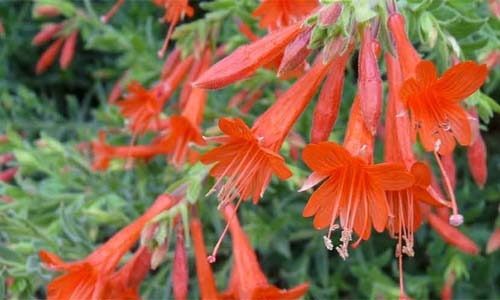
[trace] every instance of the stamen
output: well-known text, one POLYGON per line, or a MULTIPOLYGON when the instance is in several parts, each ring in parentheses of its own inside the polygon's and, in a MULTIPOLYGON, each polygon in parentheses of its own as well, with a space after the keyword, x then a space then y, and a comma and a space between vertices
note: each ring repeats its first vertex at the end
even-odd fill
POLYGON ((446 189, 447 193, 451 199, 452 212, 454 213, 450 216, 449 224, 456 227, 461 225, 463 223, 464 219, 462 215, 458 213, 458 208, 453 189, 451 185, 451 183, 443 166, 437 151, 434 151, 434 154, 439 167, 442 174, 446 189))
POLYGON ((332 251, 333 249, 333 243, 331 239, 327 236, 323 236, 323 240, 326 248, 328 249, 326 250, 332 251))
POLYGON ((216 260, 216 256, 223 239, 227 233, 228 230, 231 222, 236 215, 238 208, 242 201, 242 198, 240 198, 237 203, 233 212, 223 231, 216 244, 212 252, 212 254, 207 257, 208 262, 213 264, 216 260))
POLYGON ((340 240, 342 243, 341 245, 336 247, 336 250, 339 254, 343 260, 345 260, 349 257, 348 250, 348 245, 349 243, 352 239, 352 230, 347 228, 343 228, 340 240))
POLYGON ((118 0, 114 5, 106 14, 107 15, 101 16, 101 18, 100 19, 102 23, 107 23, 112 17, 120 7, 121 7, 125 0, 118 0))

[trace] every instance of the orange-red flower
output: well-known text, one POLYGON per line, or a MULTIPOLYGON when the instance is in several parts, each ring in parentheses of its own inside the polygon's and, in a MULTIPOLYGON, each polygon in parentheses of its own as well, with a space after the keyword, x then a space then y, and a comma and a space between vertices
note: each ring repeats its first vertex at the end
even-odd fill
POLYGON ((84 260, 74 262, 66 263, 54 254, 43 250, 38 253, 45 267, 51 270, 66 272, 50 282, 47 288, 47 295, 48 299, 103 299, 106 292, 106 288, 110 278, 122 257, 135 243, 138 239, 145 224, 158 214, 165 210, 170 208, 176 204, 177 200, 167 195, 160 195, 152 206, 140 217, 135 221, 118 232, 104 244, 98 248, 84 260))
POLYGON ((416 67, 421 60, 419 55, 413 46, 406 32, 405 25, 405 21, 404 16, 398 13, 394 12, 389 16, 388 21, 388 28, 391 34, 394 41, 397 57, 401 65, 401 69, 403 77, 405 80, 413 76, 414 76, 416 67))
POLYGON ((130 128, 134 133, 143 133, 148 127, 153 120, 158 120, 160 114, 163 108, 163 104, 157 96, 157 92, 155 89, 147 91, 140 83, 133 81, 127 87, 129 94, 123 100, 116 103, 120 109, 120 113, 126 118, 128 119, 130 128))
POLYGON ((316 0, 263 0, 259 6, 252 12, 252 16, 260 18, 259 25, 262 28, 266 28, 270 31, 293 24, 300 21, 314 11, 321 4, 316 0))
POLYGON ((200 159, 204 164, 210 164, 216 162, 215 166, 210 170, 210 174, 218 179, 214 186, 215 188, 219 188, 220 183, 224 177, 228 177, 224 186, 220 188, 219 197, 223 203, 228 203, 237 197, 244 199, 253 198, 254 203, 258 202, 269 182, 273 173, 281 179, 289 178, 292 174, 286 165, 283 158, 274 151, 262 146, 263 139, 257 138, 241 119, 235 119, 233 120, 224 118, 219 120, 219 128, 227 135, 215 139, 224 144, 203 155, 200 159))
POLYGON ((299 285, 289 290, 280 289, 276 286, 270 285, 265 275, 261 269, 255 253, 235 214, 237 213, 232 204, 228 204, 222 209, 222 213, 225 219, 229 224, 229 229, 232 240, 232 247, 234 259, 230 282, 228 289, 226 290, 226 294, 232 295, 232 299, 274 299, 278 300, 291 299, 297 299, 303 296, 307 291, 309 284, 305 283, 299 285))
POLYGON ((303 151, 303 160, 313 172, 304 184, 301 190, 307 189, 325 180, 321 186, 313 193, 303 211, 303 216, 307 217, 314 216, 314 227, 318 229, 329 227, 329 232, 325 240, 328 249, 333 249, 330 238, 331 232, 338 227, 342 228, 341 246, 336 248, 339 253, 344 259, 348 257, 347 247, 352 238, 353 230, 359 237, 357 243, 370 237, 372 222, 376 231, 381 232, 386 228, 389 212, 389 208, 384 191, 399 190, 410 187, 414 182, 413 176, 407 172, 404 166, 396 163, 368 164, 363 159, 353 156, 341 146, 332 142, 324 142, 317 144, 308 144, 303 151), (340 226, 334 223, 340 216, 340 226))
MULTIPOLYGON (((170 124, 167 134, 161 138, 159 144, 166 151, 168 161, 178 168, 183 166, 190 151, 196 155, 198 154, 189 148, 191 142, 200 146, 207 145, 201 134, 200 128, 207 95, 207 90, 202 89, 195 87, 190 88, 188 97, 180 115, 176 115, 169 118, 170 124)), ((206 49, 199 61, 193 68, 198 65, 195 76, 206 70, 209 66, 211 59, 210 49, 206 49)))
POLYGON ((194 84, 196 86, 200 88, 213 89, 218 89, 240 80, 244 79, 252 75, 260 67, 272 61, 283 53, 286 46, 305 29, 298 24, 294 24, 277 30, 250 44, 239 47, 228 56, 218 62, 201 75, 194 84))
POLYGON ((253 198, 254 203, 258 202, 269 182, 273 173, 283 180, 293 175, 286 166, 284 160, 278 153, 286 137, 294 124, 311 99, 319 85, 329 69, 330 63, 324 65, 320 57, 311 69, 283 94, 278 99, 269 109, 256 120, 251 131, 242 120, 221 119, 218 126, 227 136, 212 139, 224 144, 203 155, 200 159, 205 164, 217 163, 210 171, 211 175, 218 178, 214 186, 218 189, 223 177, 229 177, 219 193, 219 199, 224 203, 230 202, 237 197, 244 199, 253 198))
POLYGON ((414 141, 418 132, 421 141, 426 151, 432 151, 447 155, 455 149, 455 137, 460 145, 470 145, 472 141, 472 134, 468 115, 459 102, 463 100, 479 89, 486 79, 488 72, 485 65, 479 65, 473 61, 462 62, 448 69, 439 79, 434 64, 429 61, 422 61, 416 67, 415 76, 405 81, 401 89, 401 99, 411 114, 411 134, 414 141))

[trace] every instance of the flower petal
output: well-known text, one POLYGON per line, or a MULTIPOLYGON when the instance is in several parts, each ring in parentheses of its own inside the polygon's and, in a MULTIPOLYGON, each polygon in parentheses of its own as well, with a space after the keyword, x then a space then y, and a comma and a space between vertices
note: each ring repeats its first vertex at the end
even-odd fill
POLYGON ((431 61, 421 61, 416 67, 416 78, 418 82, 420 87, 424 89, 429 87, 433 85, 438 79, 436 67, 434 65, 431 61))
POLYGON ((342 166, 348 163, 352 160, 352 157, 347 150, 346 150, 341 146, 335 143, 331 142, 323 142, 318 144, 310 144, 306 146, 302 154, 304 162, 306 163, 309 168, 321 174, 326 174, 337 168, 342 166))
POLYGON ((381 164, 365 166, 365 169, 373 180, 384 190, 400 190, 409 187, 414 184, 415 180, 414 176, 408 172, 403 164, 395 163, 381 163, 381 164))
POLYGON ((447 109, 447 114, 453 134, 457 140, 460 145, 469 146, 472 142, 472 129, 469 120, 469 116, 463 108, 457 104, 452 104, 447 109))
POLYGON ((486 65, 480 65, 471 61, 464 61, 452 67, 445 72, 434 87, 433 89, 442 97, 450 101, 456 102, 465 99, 479 89, 486 79, 488 75, 488 71, 486 65))

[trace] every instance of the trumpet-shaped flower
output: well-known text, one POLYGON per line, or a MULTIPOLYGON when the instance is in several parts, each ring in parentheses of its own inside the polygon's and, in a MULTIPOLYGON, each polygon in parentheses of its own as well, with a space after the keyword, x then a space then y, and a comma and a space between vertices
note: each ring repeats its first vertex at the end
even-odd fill
POLYGON ((178 200, 166 195, 161 195, 156 200, 154 204, 140 217, 135 221, 121 230, 105 243, 88 256, 85 260, 67 263, 63 261, 54 254, 41 250, 39 255, 45 267, 51 270, 66 272, 50 282, 47 288, 47 295, 48 299, 103 299, 106 294, 106 287, 112 274, 123 255, 133 246, 138 239, 145 224, 161 212, 170 208, 176 204, 178 200))
POLYGON ((245 199, 252 197, 255 204, 262 196, 274 172, 281 179, 286 179, 292 175, 291 171, 286 167, 284 160, 278 153, 286 137, 289 133, 293 125, 307 105, 316 91, 317 88, 328 71, 330 64, 323 64, 321 57, 316 62, 313 67, 290 88, 263 114, 255 122, 251 130, 239 119, 231 120, 222 118, 219 122, 219 127, 226 135, 222 137, 212 139, 224 145, 216 148, 201 156, 200 160, 205 164, 210 164, 216 162, 215 166, 210 170, 210 174, 218 179, 214 186, 218 188, 223 178, 227 176, 227 180, 220 190, 219 197, 222 203, 227 203, 238 197, 245 199))
POLYGON ((470 145, 472 141, 472 132, 468 115, 464 109, 459 103, 477 90, 484 82, 488 74, 487 67, 470 61, 458 63, 445 72, 439 79, 434 64, 429 61, 422 61, 416 67, 415 76, 405 81, 401 89, 401 99, 410 112, 411 116, 411 135, 415 142, 417 132, 426 151, 433 151, 443 155, 452 152, 455 146, 455 137, 460 145, 470 145))
POLYGON ((403 165, 394 163, 369 164, 359 157, 354 156, 341 146, 332 142, 323 142, 318 144, 308 144, 303 151, 304 162, 314 171, 306 181, 301 190, 307 189, 325 180, 322 184, 312 195, 304 209, 303 216, 307 217, 314 216, 314 227, 318 229, 329 227, 329 233, 325 240, 328 249, 333 249, 330 238, 330 233, 338 227, 342 228, 341 246, 336 248, 339 253, 344 259, 348 257, 347 247, 352 238, 352 233, 355 232, 359 238, 354 247, 362 240, 367 240, 370 236, 372 223, 376 231, 381 232, 386 228, 389 212, 389 208, 384 191, 399 190, 410 187, 414 181, 413 176, 407 172, 403 165), (340 217, 340 226, 334 223, 340 217))

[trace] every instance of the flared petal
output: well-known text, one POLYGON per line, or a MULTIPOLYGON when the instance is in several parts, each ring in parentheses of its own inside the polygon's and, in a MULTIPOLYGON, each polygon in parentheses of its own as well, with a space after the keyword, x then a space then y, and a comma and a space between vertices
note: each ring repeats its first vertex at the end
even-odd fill
POLYGON ((302 155, 304 161, 309 168, 321 174, 325 174, 330 172, 344 165, 349 163, 352 159, 352 157, 348 151, 341 146, 335 143, 331 142, 323 142, 318 144, 310 144, 305 147, 302 155))
POLYGON ((377 182, 383 190, 400 190, 409 187, 414 184, 415 180, 414 176, 408 172, 403 164, 397 163, 381 163, 381 164, 365 166, 365 169, 373 180, 377 182))
POLYGON ((448 101, 458 102, 468 97, 481 87, 488 75, 488 71, 486 65, 482 64, 482 65, 472 61, 464 61, 466 62, 461 62, 447 70, 438 81, 434 88, 435 92, 448 101))
POLYGON ((219 121, 219 128, 225 133, 231 137, 235 138, 239 138, 247 140, 256 140, 251 131, 248 127, 241 119, 237 118, 233 119, 225 118, 221 118, 219 121))
POLYGON ((460 145, 467 146, 472 144, 472 130, 468 115, 462 107, 457 104, 451 104, 447 109, 447 115, 453 134, 457 140, 460 145))
POLYGON ((414 174, 415 180, 415 185, 427 188, 431 183, 432 178, 431 175, 431 171, 430 169, 425 163, 421 162, 417 162, 412 165, 412 166, 410 171, 413 176, 414 174))
POLYGON ((421 89, 426 89, 430 87, 434 84, 435 84, 438 79, 437 71, 435 65, 430 61, 422 61, 417 65, 416 70, 416 78, 421 89))
POLYGON ((374 227, 377 232, 382 232, 385 228, 387 223, 389 211, 387 202, 384 191, 378 184, 374 182, 367 178, 365 181, 365 190, 366 198, 362 201, 367 201, 369 204, 369 210, 372 221, 374 227))

